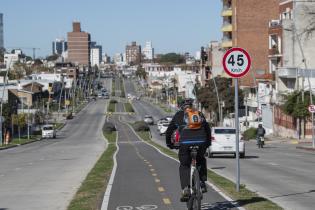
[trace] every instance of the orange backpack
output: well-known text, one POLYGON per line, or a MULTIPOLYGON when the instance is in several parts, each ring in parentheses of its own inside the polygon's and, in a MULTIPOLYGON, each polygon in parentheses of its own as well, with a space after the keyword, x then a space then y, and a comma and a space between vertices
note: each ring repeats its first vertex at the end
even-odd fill
POLYGON ((203 119, 200 112, 199 111, 194 109, 195 108, 186 108, 184 111, 184 121, 186 124, 186 126, 185 127, 189 129, 200 129, 202 125, 203 119))

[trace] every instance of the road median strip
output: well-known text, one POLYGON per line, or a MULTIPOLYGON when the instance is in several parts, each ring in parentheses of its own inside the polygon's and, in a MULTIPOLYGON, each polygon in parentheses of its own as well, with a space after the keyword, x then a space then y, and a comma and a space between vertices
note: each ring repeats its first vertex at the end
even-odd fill
MULTIPOLYGON (((282 210, 283 208, 269 200, 260 196, 257 194, 247 189, 245 185, 240 185, 240 192, 236 191, 235 183, 219 175, 212 171, 213 170, 208 169, 208 180, 217 188, 229 197, 235 202, 232 203, 237 203, 237 205, 248 210, 258 210, 262 209, 275 210, 282 210)), ((146 131, 139 131, 141 132, 136 132, 140 138, 149 144, 155 147, 165 154, 177 160, 179 159, 177 153, 152 141, 150 132, 146 131)))
POLYGON ((117 139, 116 136, 118 132, 111 132, 105 133, 104 131, 104 136, 107 140, 107 147, 106 149, 82 183, 79 189, 71 202, 66 210, 88 210, 86 209, 92 210, 101 209, 101 206, 106 188, 110 178, 114 164, 113 156, 117 149, 116 143, 117 139))

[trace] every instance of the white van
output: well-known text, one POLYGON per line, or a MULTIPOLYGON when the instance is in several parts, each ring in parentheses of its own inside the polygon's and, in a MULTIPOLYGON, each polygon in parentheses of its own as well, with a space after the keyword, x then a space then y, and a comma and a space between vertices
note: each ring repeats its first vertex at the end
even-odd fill
POLYGON ((43 125, 42 128, 42 138, 56 138, 56 130, 55 130, 53 125, 49 124, 45 125, 43 125))
MULTIPOLYGON (((208 152, 208 156, 213 158, 213 154, 232 154, 236 155, 236 129, 232 127, 213 127, 211 132, 212 138, 212 145, 209 147, 208 152)), ((239 135, 239 141, 240 139, 239 146, 239 154, 241 158, 245 158, 245 144, 241 135, 239 135)))

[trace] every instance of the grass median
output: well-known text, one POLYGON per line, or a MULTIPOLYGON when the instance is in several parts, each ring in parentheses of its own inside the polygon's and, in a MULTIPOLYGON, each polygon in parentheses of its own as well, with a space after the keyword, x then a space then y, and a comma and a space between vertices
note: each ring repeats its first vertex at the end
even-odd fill
POLYGON ((104 135, 108 142, 108 146, 105 152, 101 156, 93 168, 89 173, 74 197, 67 209, 68 210, 96 210, 100 209, 103 198, 106 188, 108 182, 113 168, 113 155, 117 149, 116 144, 116 138, 117 132, 105 133, 104 131, 104 135))
MULTIPOLYGON (((221 190, 235 201, 242 207, 248 210, 259 210, 263 209, 274 210, 284 210, 281 207, 269 200, 260 196, 257 194, 249 190, 243 185, 240 186, 240 192, 237 192, 235 183, 219 175, 208 169, 208 180, 221 190)), ((174 158, 178 159, 177 153, 158 144, 151 140, 151 134, 147 131, 141 131, 137 133, 143 140, 156 147, 164 153, 174 158)))
POLYGON ((109 112, 115 112, 116 108, 116 105, 117 101, 115 100, 110 100, 107 110, 109 112))
POLYGON ((134 112, 134 111, 133 107, 131 103, 124 103, 125 111, 128 112, 134 112))
POLYGON ((9 144, 5 145, 3 143, 2 147, 0 144, 0 148, 5 148, 14 146, 19 145, 25 144, 31 142, 36 141, 41 139, 41 135, 30 135, 30 136, 29 140, 27 135, 23 135, 25 136, 21 136, 20 138, 16 137, 10 140, 9 144))

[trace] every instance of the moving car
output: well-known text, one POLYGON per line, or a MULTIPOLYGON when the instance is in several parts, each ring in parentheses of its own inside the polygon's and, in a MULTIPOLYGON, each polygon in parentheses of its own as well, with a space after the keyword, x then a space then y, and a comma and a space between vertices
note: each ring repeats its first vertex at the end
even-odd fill
POLYGON ((161 118, 161 119, 157 121, 157 129, 159 132, 164 123, 168 123, 169 121, 165 118, 161 118))
POLYGON ((55 130, 53 125, 49 124, 45 125, 43 125, 42 128, 42 138, 56 138, 56 130, 55 130))
POLYGON ((165 122, 161 124, 163 125, 160 126, 159 132, 161 136, 164 135, 165 135, 165 133, 170 123, 169 122, 165 122))
POLYGON ((144 123, 145 122, 150 125, 153 125, 154 123, 153 117, 149 115, 145 115, 144 119, 144 123))
MULTIPOLYGON (((213 127, 211 132, 212 136, 212 144, 208 149, 208 156, 213 158, 213 154, 231 154, 236 155, 236 129, 232 127, 213 127)), ((239 143, 239 153, 241 158, 245 158, 245 144, 241 135, 239 137, 240 142, 239 143)))

